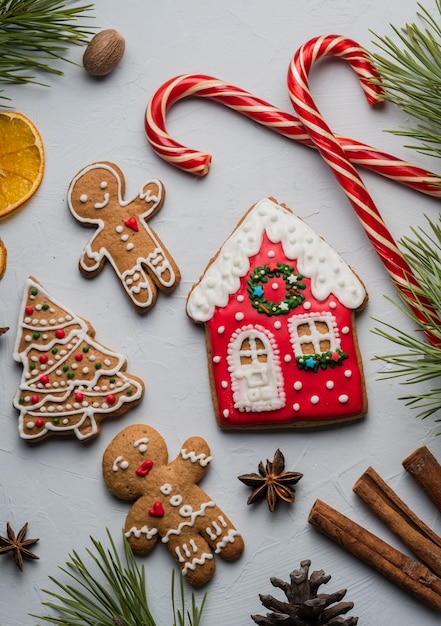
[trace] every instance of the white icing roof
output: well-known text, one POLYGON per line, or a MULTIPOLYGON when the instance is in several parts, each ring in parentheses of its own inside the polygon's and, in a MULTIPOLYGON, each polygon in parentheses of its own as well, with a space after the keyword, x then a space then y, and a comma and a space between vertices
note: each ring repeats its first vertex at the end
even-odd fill
POLYGON ((249 258, 257 254, 260 249, 264 232, 273 243, 281 243, 287 259, 297 261, 298 272, 311 279, 312 293, 317 300, 324 300, 332 293, 346 308, 357 309, 362 305, 367 295, 363 285, 356 275, 335 251, 304 222, 290 211, 267 198, 260 201, 251 209, 223 245, 200 279, 190 293, 187 302, 187 313, 196 322, 207 322, 213 315, 215 307, 225 307, 230 296, 240 288, 240 279, 246 275, 250 268, 249 258))

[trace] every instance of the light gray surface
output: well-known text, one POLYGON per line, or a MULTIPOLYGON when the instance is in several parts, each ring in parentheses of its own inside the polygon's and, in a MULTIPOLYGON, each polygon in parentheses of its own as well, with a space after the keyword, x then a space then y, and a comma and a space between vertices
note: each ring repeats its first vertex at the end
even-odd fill
MULTIPOLYGON (((96 0, 96 26, 117 29, 126 37, 126 54, 116 71, 104 80, 94 80, 76 65, 64 65, 65 77, 51 79, 52 87, 6 88, 16 108, 36 122, 44 140, 47 161, 44 180, 37 194, 23 209, 0 223, 0 234, 8 249, 8 269, 0 285, 0 324, 12 327, 0 341, 0 416, 2 423, 0 450, 0 535, 9 520, 16 531, 28 520, 30 537, 39 537, 38 561, 27 562, 21 574, 9 557, 0 559, 0 623, 4 626, 34 624, 28 613, 41 611, 42 591, 73 548, 83 552, 91 535, 104 541, 106 525, 117 536, 129 506, 109 496, 101 477, 101 456, 107 444, 125 425, 145 421, 164 434, 172 459, 187 436, 198 434, 206 438, 213 452, 212 468, 201 485, 221 505, 245 537, 246 551, 240 560, 231 564, 220 562, 210 586, 204 625, 251 624, 250 613, 265 613, 257 593, 271 593, 270 576, 284 578, 306 558, 332 576, 329 589, 348 588, 347 599, 354 602, 360 625, 390 624, 404 626, 439 624, 439 617, 315 531, 306 521, 315 498, 322 499, 402 550, 400 543, 369 513, 352 491, 353 483, 370 464, 435 531, 441 531, 439 516, 401 467, 401 460, 424 443, 441 460, 440 440, 435 438, 436 423, 419 421, 398 397, 408 391, 396 381, 378 380, 379 365, 371 360, 396 348, 372 333, 375 317, 409 330, 409 322, 384 296, 395 296, 385 271, 330 171, 316 152, 279 137, 224 108, 196 99, 173 108, 167 125, 172 135, 186 144, 213 153, 210 175, 201 180, 177 171, 153 155, 143 133, 143 116, 149 98, 166 79, 182 73, 206 73, 241 87, 290 112, 285 73, 296 49, 315 35, 340 33, 373 50, 371 31, 390 35, 389 22, 399 25, 414 20, 417 7, 412 0, 361 0, 351 5, 347 0, 207 3, 201 0, 122 3, 96 0), (216 427, 208 383, 203 330, 186 319, 185 302, 188 291, 249 206, 268 195, 287 205, 335 248, 364 281, 370 298, 366 310, 356 318, 370 404, 367 419, 342 429, 317 432, 223 433, 216 427), (128 371, 144 379, 147 389, 143 403, 119 421, 104 422, 101 435, 89 445, 53 438, 35 446, 19 440, 16 413, 11 404, 21 379, 21 369, 11 358, 24 279, 31 273, 55 298, 94 324, 99 341, 129 357, 128 371), (133 311, 109 267, 94 281, 86 281, 76 269, 80 253, 92 231, 81 227, 68 212, 65 198, 69 181, 83 166, 98 160, 114 161, 125 173, 128 198, 151 176, 163 180, 168 192, 163 210, 151 223, 181 268, 182 282, 172 296, 160 295, 155 308, 144 317, 133 311), (271 459, 278 446, 284 451, 288 469, 303 472, 295 504, 270 514, 265 503, 247 508, 248 491, 235 477, 256 470, 259 460, 271 459)), ((311 76, 312 93, 333 130, 434 170, 439 164, 402 147, 404 141, 383 131, 409 121, 391 105, 370 110, 351 71, 344 63, 320 63, 311 76)), ((424 214, 437 217, 438 202, 365 172, 363 177, 394 236, 408 235, 410 226, 425 225, 424 214)), ((159 545, 145 562, 153 610, 160 624, 170 624, 169 594, 172 560, 164 546, 159 545)), ((81 61, 82 50, 72 50, 71 59, 81 61)))

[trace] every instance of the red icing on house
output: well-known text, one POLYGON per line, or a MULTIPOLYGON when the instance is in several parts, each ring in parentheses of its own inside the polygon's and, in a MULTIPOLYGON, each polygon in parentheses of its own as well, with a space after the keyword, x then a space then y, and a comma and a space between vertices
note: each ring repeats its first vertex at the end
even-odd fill
POLYGON ((195 322, 206 323, 209 365, 218 423, 223 428, 314 426, 357 418, 365 414, 367 409, 362 369, 354 324, 354 312, 365 305, 367 297, 363 284, 332 248, 289 210, 266 198, 251 209, 219 251, 189 295, 186 311, 195 322))

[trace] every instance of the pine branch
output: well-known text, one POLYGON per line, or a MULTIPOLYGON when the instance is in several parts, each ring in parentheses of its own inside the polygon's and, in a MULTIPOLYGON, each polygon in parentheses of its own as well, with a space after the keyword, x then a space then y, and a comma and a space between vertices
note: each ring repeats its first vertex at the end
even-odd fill
MULTIPOLYGON (((65 583, 54 577, 48 577, 60 591, 41 590, 52 599, 44 602, 42 606, 55 610, 59 617, 30 615, 49 624, 57 624, 63 626, 78 626, 83 625, 98 626, 157 626, 150 609, 147 597, 145 572, 144 565, 140 568, 126 539, 123 534, 123 554, 121 558, 108 529, 107 531, 110 547, 106 549, 100 542, 90 537, 94 549, 86 549, 86 553, 92 562, 93 569, 83 561, 75 550, 69 555, 70 559, 65 566, 58 569, 66 576, 69 582, 65 583)), ((202 612, 205 604, 207 593, 203 596, 201 607, 197 606, 194 594, 190 597, 192 601, 191 612, 186 610, 183 577, 180 571, 180 597, 181 609, 177 609, 175 604, 174 569, 172 575, 172 605, 175 624, 178 615, 179 626, 200 626, 202 612)))
MULTIPOLYGON (((374 329, 374 333, 400 346, 403 350, 399 353, 375 357, 376 360, 381 360, 389 366, 387 370, 379 373, 384 378, 405 377, 405 384, 416 385, 439 378, 441 374, 441 321, 438 317, 441 311, 441 227, 426 217, 429 227, 429 233, 420 228, 411 230, 413 236, 403 238, 399 243, 405 249, 403 253, 414 273, 421 288, 426 302, 423 301, 409 284, 409 298, 400 292, 397 306, 417 327, 417 335, 399 331, 395 326, 376 320, 382 327, 374 329), (429 305, 431 322, 422 322, 408 305, 411 302, 425 312, 429 305), (425 337, 425 333, 439 339, 439 345, 428 342, 425 337)), ((441 386, 426 392, 416 392, 401 398, 410 406, 419 410, 418 417, 427 418, 441 409, 441 386)))
MULTIPOLYGON (((382 78, 381 83, 384 89, 384 98, 395 104, 403 111, 421 122, 412 127, 406 127, 388 132, 415 140, 416 144, 406 146, 441 158, 441 109, 440 105, 441 83, 441 22, 430 15, 427 9, 418 3, 420 11, 416 13, 421 23, 408 23, 402 28, 391 26, 398 43, 391 37, 386 36, 382 37, 373 33, 376 38, 374 43, 381 51, 372 55, 375 64, 382 78)), ((441 18, 441 0, 435 0, 437 10, 441 18)))
POLYGON ((37 78, 37 73, 42 72, 60 75, 64 73, 53 63, 60 60, 67 61, 66 53, 70 45, 84 45, 93 31, 85 25, 84 20, 92 17, 89 13, 94 6, 90 4, 68 8, 63 0, 0 0, 0 82, 18 84, 42 84, 37 78))

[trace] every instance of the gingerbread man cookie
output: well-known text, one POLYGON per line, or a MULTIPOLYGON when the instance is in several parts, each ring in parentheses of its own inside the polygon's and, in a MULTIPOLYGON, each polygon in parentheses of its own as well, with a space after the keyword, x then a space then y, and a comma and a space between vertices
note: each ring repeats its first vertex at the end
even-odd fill
POLYGON ((127 427, 116 436, 106 449, 103 456, 103 473, 105 482, 110 492, 118 498, 134 502, 126 519, 125 534, 134 552, 142 554, 149 553, 159 540, 166 544, 190 583, 195 586, 203 585, 211 579, 215 569, 215 553, 227 560, 233 560, 241 554, 244 548, 243 539, 224 513, 197 484, 207 471, 211 460, 210 451, 206 441, 199 437, 191 437, 185 441, 176 459, 169 463, 166 443, 157 431, 147 425, 139 424, 127 427))
POLYGON ((110 262, 135 308, 140 312, 145 312, 153 306, 157 298, 157 289, 169 293, 177 287, 180 279, 180 272, 173 259, 155 233, 147 224, 146 220, 154 216, 161 208, 165 197, 165 188, 159 180, 151 180, 143 186, 137 197, 128 201, 124 200, 125 180, 121 171, 114 163, 102 162, 86 166, 74 178, 70 184, 68 192, 68 204, 71 212, 78 221, 85 225, 97 226, 97 230, 83 250, 79 263, 79 269, 84 276, 93 277, 100 273, 105 264, 106 260, 110 262))

